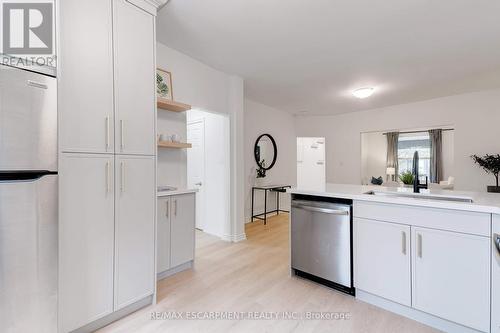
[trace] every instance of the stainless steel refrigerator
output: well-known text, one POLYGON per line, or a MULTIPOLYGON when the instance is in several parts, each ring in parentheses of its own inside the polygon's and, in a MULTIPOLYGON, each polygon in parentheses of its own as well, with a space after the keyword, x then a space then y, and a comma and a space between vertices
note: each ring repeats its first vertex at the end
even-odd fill
POLYGON ((57 95, 56 78, 16 68, 0 65, 0 332, 57 332, 58 221, 57 214, 58 191, 57 160, 57 95))

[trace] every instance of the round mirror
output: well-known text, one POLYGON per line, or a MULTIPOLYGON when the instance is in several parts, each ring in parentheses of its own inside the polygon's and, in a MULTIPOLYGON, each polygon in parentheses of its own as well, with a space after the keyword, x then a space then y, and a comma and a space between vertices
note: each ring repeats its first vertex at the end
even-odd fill
POLYGON ((265 170, 269 170, 273 167, 276 162, 277 156, 277 148, 276 143, 274 139, 271 135, 267 134, 263 134, 257 139, 255 144, 254 151, 255 160, 257 164, 260 168, 265 170))

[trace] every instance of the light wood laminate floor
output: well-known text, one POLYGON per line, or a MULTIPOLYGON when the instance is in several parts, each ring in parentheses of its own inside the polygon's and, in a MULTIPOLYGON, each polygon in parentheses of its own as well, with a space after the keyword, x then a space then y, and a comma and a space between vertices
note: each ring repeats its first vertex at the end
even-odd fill
POLYGON ((429 327, 357 300, 354 298, 301 278, 291 277, 289 273, 289 225, 287 213, 268 219, 268 223, 265 227, 262 222, 254 222, 246 225, 247 240, 239 243, 227 243, 207 234, 197 231, 197 247, 195 268, 160 281, 158 285, 158 304, 141 310, 100 330, 101 333, 130 332, 303 332, 376 332, 384 333, 395 332, 438 332, 429 327), (221 312, 225 311, 238 312, 258 312, 259 317, 266 312, 291 312, 299 315, 308 312, 349 312, 350 320, 272 320, 151 320, 151 312, 183 312, 221 312))

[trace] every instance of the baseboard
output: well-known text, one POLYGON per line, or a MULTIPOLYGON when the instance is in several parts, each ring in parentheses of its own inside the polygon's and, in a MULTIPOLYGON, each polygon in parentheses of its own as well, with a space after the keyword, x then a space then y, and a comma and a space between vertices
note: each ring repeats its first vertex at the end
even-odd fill
POLYGON ((157 279, 158 281, 166 278, 185 270, 193 268, 194 264, 194 261, 190 261, 188 262, 180 265, 165 271, 161 272, 157 274, 157 279))
POLYGON ((72 331, 72 333, 88 333, 93 332, 129 315, 132 313, 153 303, 153 295, 150 295, 141 300, 140 300, 106 316, 93 322, 86 325, 76 330, 72 331))
POLYGON ((238 242, 243 241, 247 239, 246 237, 246 233, 242 233, 238 235, 224 235, 220 238, 223 240, 229 242, 238 242))
POLYGON ((356 293, 356 299, 363 301, 381 308, 424 324, 444 332, 463 333, 484 333, 484 332, 460 325, 449 321, 426 313, 409 307, 363 291, 357 288, 356 293))

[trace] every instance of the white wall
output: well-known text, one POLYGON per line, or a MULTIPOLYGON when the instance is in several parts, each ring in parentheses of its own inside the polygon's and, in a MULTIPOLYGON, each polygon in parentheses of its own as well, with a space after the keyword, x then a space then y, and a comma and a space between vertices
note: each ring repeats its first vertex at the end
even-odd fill
MULTIPOLYGON (((200 62, 162 44, 157 42, 157 66, 172 73, 174 100, 189 104, 196 108, 218 113, 229 115, 231 123, 231 224, 226 226, 223 237, 228 240, 240 240, 245 238, 244 231, 244 197, 243 186, 244 180, 243 149, 243 81, 240 77, 232 76, 212 68, 200 62)), ((185 151, 166 149, 160 149, 158 153, 158 174, 159 184, 172 185, 180 187, 187 187, 187 159, 185 151)), ((186 114, 179 114, 159 110, 158 133, 173 134, 179 134, 184 140, 186 137, 186 114)))
POLYGON ((361 172, 361 137, 360 133, 387 130, 437 127, 442 126, 450 126, 454 128, 454 169, 453 173, 456 178, 456 189, 484 191, 486 186, 493 184, 494 179, 491 175, 487 175, 471 161, 470 154, 500 153, 500 136, 499 132, 500 116, 500 89, 491 90, 459 95, 359 112, 349 113, 333 116, 297 117, 296 122, 296 135, 301 136, 325 136, 327 141, 327 181, 337 183, 347 183, 358 184, 361 172))
POLYGON ((387 144, 386 135, 385 137, 382 132, 361 133, 361 157, 362 161, 361 184, 369 184, 371 181, 371 177, 377 178, 381 175, 385 183, 386 180, 386 166, 387 144))
MULTIPOLYGON (((254 156, 254 147, 256 139, 262 134, 270 134, 276 141, 278 153, 276 165, 266 173, 265 184, 285 184, 296 185, 296 150, 295 117, 287 112, 275 109, 253 101, 245 99, 244 126, 244 133, 245 189, 245 217, 246 221, 250 221, 251 217, 251 188, 255 184, 256 168, 257 167, 254 156)), ((255 198, 255 208, 256 212, 262 212, 264 208, 263 202, 264 198, 262 192, 257 190, 255 198)), ((288 194, 281 194, 281 199, 280 204, 283 209, 289 210, 290 200, 288 194)), ((268 203, 268 210, 275 209, 276 205, 275 198, 275 194, 271 194, 268 203)))
POLYGON ((229 219, 230 200, 229 196, 230 190, 230 129, 229 116, 206 112, 196 109, 187 112, 187 119, 188 123, 203 119, 204 120, 205 136, 204 140, 205 152, 204 156, 205 174, 203 185, 204 191, 204 208, 202 209, 203 217, 203 231, 207 233, 221 237, 224 237, 225 225, 229 219))

